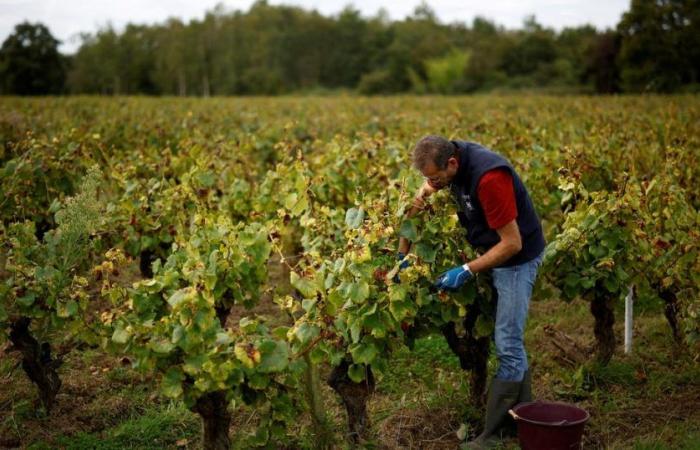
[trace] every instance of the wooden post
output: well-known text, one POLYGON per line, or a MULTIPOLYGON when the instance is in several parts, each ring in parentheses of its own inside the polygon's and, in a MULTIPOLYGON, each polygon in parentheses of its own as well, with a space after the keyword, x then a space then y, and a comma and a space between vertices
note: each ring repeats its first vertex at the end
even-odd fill
POLYGON ((633 324, 633 314, 634 292, 634 287, 630 285, 627 296, 625 298, 625 325, 624 346, 624 350, 625 354, 631 354, 632 350, 633 324))

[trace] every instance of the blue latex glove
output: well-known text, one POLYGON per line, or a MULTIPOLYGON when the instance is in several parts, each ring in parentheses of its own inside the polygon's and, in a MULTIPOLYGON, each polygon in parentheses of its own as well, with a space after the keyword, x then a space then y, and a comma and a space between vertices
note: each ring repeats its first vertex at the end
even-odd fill
POLYGON ((474 276, 466 264, 464 265, 455 267, 443 273, 436 281, 434 285, 436 288, 448 291, 456 291, 466 282, 474 276))
MULTIPOLYGON (((405 254, 401 252, 397 252, 397 260, 401 261, 401 262, 399 266, 399 272, 404 269, 405 269, 410 266, 409 265, 409 261, 405 258, 405 254)), ((393 277, 392 281, 397 284, 400 283, 400 279, 398 273, 393 277)))
POLYGON ((399 252, 397 254, 397 260, 402 261, 399 267, 402 270, 408 267, 409 267, 409 261, 404 257, 407 255, 403 254, 405 253, 399 252))

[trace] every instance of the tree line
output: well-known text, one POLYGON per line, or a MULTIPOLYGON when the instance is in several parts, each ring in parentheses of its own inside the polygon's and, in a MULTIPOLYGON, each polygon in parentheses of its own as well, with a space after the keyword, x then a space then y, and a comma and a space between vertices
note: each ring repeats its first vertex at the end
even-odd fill
POLYGON ((383 11, 367 18, 351 5, 332 17, 294 6, 270 5, 264 0, 254 3, 248 11, 226 11, 221 5, 208 12, 202 20, 183 21, 172 18, 163 23, 151 25, 128 24, 121 33, 110 26, 81 35, 82 44, 74 55, 60 55, 57 41, 43 24, 20 23, 0 48, 0 89, 3 94, 96 94, 113 95, 130 94, 200 96, 225 95, 272 95, 297 92, 354 91, 362 94, 423 93, 467 93, 500 90, 542 90, 555 93, 678 92, 700 90, 700 0, 633 0, 615 29, 599 30, 589 24, 557 30, 543 26, 533 17, 527 18, 519 30, 507 29, 479 16, 471 22, 441 23, 427 3, 421 3, 408 18, 391 21, 383 11))

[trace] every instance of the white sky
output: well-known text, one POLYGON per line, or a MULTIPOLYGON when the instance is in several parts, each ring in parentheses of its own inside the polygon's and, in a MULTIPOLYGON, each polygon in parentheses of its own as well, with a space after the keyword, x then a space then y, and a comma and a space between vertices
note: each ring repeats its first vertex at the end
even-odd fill
MULTIPOLYGON (((213 9, 217 3, 222 3, 226 10, 248 10, 253 0, 42 0, 0 0, 0 42, 13 32, 15 25, 25 20, 42 23, 48 26, 53 35, 62 42, 60 50, 65 53, 73 53, 80 44, 78 32, 93 32, 110 22, 120 31, 128 22, 143 24, 163 22, 170 17, 177 17, 185 21, 195 18, 203 18, 205 11, 213 9)), ((428 3, 442 22, 471 22, 474 17, 482 16, 508 28, 517 28, 521 26, 525 17, 534 14, 540 24, 557 29, 589 23, 601 29, 615 26, 624 11, 629 8, 630 0, 429 0, 428 3)), ((392 20, 401 19, 411 14, 421 0, 282 0, 268 0, 268 4, 293 4, 309 9, 315 9, 325 15, 335 14, 351 3, 365 16, 374 16, 380 8, 385 8, 392 20)))

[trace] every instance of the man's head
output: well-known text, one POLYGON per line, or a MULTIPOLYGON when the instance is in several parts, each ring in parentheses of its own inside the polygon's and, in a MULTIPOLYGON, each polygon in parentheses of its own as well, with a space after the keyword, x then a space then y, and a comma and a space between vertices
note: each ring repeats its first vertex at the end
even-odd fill
POLYGON ((416 145, 413 152, 413 164, 423 175, 432 186, 437 189, 441 189, 449 185, 456 174, 459 166, 459 162, 457 148, 452 142, 439 136, 429 135, 421 139, 416 145))

